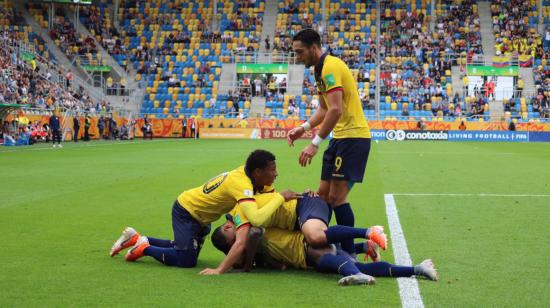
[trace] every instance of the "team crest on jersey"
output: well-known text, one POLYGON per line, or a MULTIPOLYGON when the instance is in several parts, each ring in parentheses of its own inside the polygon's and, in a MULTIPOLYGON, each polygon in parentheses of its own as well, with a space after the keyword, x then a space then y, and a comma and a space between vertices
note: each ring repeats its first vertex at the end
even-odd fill
POLYGON ((239 214, 235 215, 234 220, 235 225, 239 226, 241 223, 241 219, 239 215, 237 215, 239 214))
POLYGON ((330 75, 326 75, 324 78, 326 81, 326 85, 327 87, 331 87, 335 85, 336 84, 334 74, 328 74, 330 75))
POLYGON ((228 175, 228 172, 225 172, 209 180, 203 187, 203 193, 208 194, 215 190, 217 188, 224 182, 228 175))

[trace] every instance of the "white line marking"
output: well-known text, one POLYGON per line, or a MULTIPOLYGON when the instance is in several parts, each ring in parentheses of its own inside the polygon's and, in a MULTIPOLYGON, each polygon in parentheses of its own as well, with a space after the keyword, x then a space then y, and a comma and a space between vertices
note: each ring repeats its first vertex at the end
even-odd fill
POLYGON ((392 196, 443 196, 466 197, 550 197, 550 194, 503 194, 481 193, 476 194, 460 193, 393 193, 392 196))
MULTIPOLYGON (((412 266, 412 262, 410 257, 405 238, 399 219, 393 194, 385 194, 384 197, 386 205, 386 212, 390 229, 391 240, 396 264, 406 266, 412 266)), ((417 280, 414 278, 397 278, 402 306, 407 308, 411 307, 423 308, 424 306, 421 296, 417 280)))

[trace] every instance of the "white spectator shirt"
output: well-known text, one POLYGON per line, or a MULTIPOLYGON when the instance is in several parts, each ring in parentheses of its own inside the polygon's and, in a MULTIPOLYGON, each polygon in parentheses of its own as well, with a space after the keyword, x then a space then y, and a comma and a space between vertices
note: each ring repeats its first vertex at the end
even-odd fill
POLYGON ((317 109, 319 105, 319 100, 317 98, 313 98, 311 102, 312 107, 315 109, 317 109))

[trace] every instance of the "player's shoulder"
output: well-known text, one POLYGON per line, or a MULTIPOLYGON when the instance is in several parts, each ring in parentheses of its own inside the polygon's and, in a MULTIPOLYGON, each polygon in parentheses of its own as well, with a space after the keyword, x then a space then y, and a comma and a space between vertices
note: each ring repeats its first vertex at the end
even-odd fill
POLYGON ((338 69, 347 68, 347 67, 346 63, 339 58, 331 55, 327 55, 323 66, 323 70, 327 69, 328 70, 333 70, 338 69))
POLYGON ((244 166, 240 166, 240 167, 228 172, 226 181, 228 185, 232 186, 236 188, 245 188, 248 190, 252 191, 253 186, 252 181, 245 171, 244 166))
POLYGON ((227 171, 227 175, 228 179, 236 181, 240 181, 251 182, 250 178, 248 176, 245 171, 244 166, 241 166, 237 168, 228 172, 227 171))

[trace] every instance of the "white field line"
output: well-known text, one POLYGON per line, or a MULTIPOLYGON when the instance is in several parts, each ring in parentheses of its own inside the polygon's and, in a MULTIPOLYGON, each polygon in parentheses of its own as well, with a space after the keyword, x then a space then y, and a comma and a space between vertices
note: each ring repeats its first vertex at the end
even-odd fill
MULTIPOLYGON (((410 257, 405 238, 400 222, 395 202, 394 196, 391 194, 385 194, 386 212, 390 229, 391 240, 396 264, 406 266, 412 266, 412 262, 410 257)), ((399 292, 403 308, 423 308, 424 306, 421 296, 417 280, 414 278, 398 278, 399 292)))
POLYGON ((390 195, 397 196, 442 196, 465 197, 550 197, 550 194, 507 194, 485 193, 476 193, 478 194, 471 193, 394 193, 390 195))

